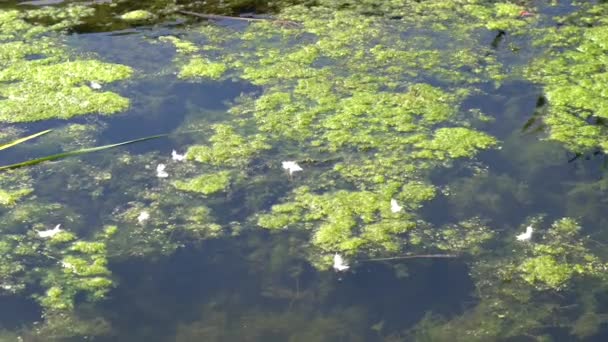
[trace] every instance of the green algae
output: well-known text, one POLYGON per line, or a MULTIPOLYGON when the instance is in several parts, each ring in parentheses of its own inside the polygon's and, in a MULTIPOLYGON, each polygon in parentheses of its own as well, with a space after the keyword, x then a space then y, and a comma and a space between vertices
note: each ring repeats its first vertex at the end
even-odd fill
POLYGON ((27 283, 33 281, 40 282, 46 289, 44 293, 34 293, 30 295, 36 298, 48 314, 57 311, 71 311, 74 307, 74 302, 77 295, 86 295, 91 301, 102 299, 113 285, 112 280, 108 278, 110 272, 107 268, 107 262, 105 246, 106 242, 103 237, 94 242, 78 240, 75 234, 69 231, 62 231, 49 238, 45 238, 36 234, 12 233, 4 230, 1 240, 3 262, 0 268, 2 272, 2 289, 13 293, 25 291, 27 283), (45 267, 46 271, 42 271, 41 267, 45 267))
POLYGON ((109 91, 96 91, 103 85, 130 77, 133 69, 125 66, 88 59, 72 59, 70 55, 62 46, 60 38, 51 36, 39 36, 45 33, 49 34, 79 23, 79 18, 91 14, 90 9, 70 11, 70 6, 67 11, 51 10, 44 10, 21 12, 14 11, 2 12, 7 21, 3 23, 1 31, 7 35, 0 41, 0 64, 3 68, 0 77, 0 120, 6 122, 28 122, 59 118, 67 119, 79 115, 92 113, 111 114, 125 110, 129 105, 128 99, 109 91), (61 23, 49 26, 35 25, 24 19, 48 17, 61 23), (33 59, 29 56, 40 56, 33 59))
POLYGON ((574 152, 585 152, 597 148, 604 151, 608 148, 606 141, 606 130, 603 123, 608 115, 604 90, 606 83, 606 74, 604 70, 604 57, 607 47, 602 39, 608 28, 601 19, 594 27, 588 27, 586 23, 600 13, 607 13, 608 7, 604 4, 599 4, 587 9, 585 7, 563 19, 564 25, 560 30, 549 29, 539 29, 537 33, 538 37, 534 44, 547 50, 526 68, 525 73, 527 78, 543 86, 548 105, 548 111, 543 120, 548 127, 549 139, 558 141, 574 152))
POLYGON ((205 195, 208 195, 223 191, 230 185, 230 172, 225 171, 221 171, 216 173, 204 174, 189 180, 183 181, 176 181, 172 184, 179 190, 201 193, 205 195))
POLYGON ((408 215, 392 213, 390 209, 390 199, 381 200, 376 193, 368 192, 354 192, 340 191, 323 195, 313 195, 307 187, 294 190, 296 194, 294 202, 277 205, 273 207, 271 215, 262 215, 259 219, 258 224, 263 227, 273 229, 284 229, 295 223, 314 228, 312 243, 324 252, 339 251, 351 254, 366 245, 375 244, 393 252, 399 250, 400 244, 395 236, 404 233, 411 229, 415 226, 414 222, 408 222, 408 215), (364 223, 363 227, 358 227, 358 219, 364 223), (361 229, 360 234, 355 234, 355 231, 361 229), (323 222, 317 226, 315 222, 323 222))
POLYGON ((467 157, 475 154, 480 150, 487 149, 496 145, 496 139, 486 134, 465 128, 461 127, 457 128, 441 128, 436 130, 432 140, 425 141, 417 144, 417 147, 423 148, 425 152, 419 152, 422 157, 428 157, 435 159, 443 160, 447 158, 456 158, 467 157))
MULTIPOLYGON (((59 169, 50 166, 44 170, 78 173, 77 182, 56 183, 54 187, 70 183, 71 189, 93 190, 97 193, 123 191, 127 197, 100 204, 103 221, 112 223, 113 239, 107 243, 78 240, 79 235, 63 232, 45 242, 73 255, 62 257, 64 273, 77 278, 81 288, 58 276, 44 283, 49 288, 39 297, 51 325, 57 311, 69 316, 68 311, 77 308, 72 299, 84 293, 92 300, 102 299, 112 284, 103 254, 110 253, 120 260, 139 257, 154 259, 201 240, 222 236, 227 227, 215 223, 208 203, 198 193, 211 194, 228 189, 252 191, 251 198, 260 195, 260 178, 282 178, 272 198, 273 207, 257 206, 252 218, 255 224, 271 230, 304 233, 305 257, 319 268, 329 268, 332 253, 343 253, 356 261, 362 254, 387 256, 418 251, 438 250, 475 256, 475 260, 490 264, 482 279, 477 278, 483 302, 460 318, 445 324, 430 341, 454 338, 487 340, 497 336, 517 337, 518 332, 539 328, 553 307, 542 304, 525 311, 523 303, 532 299, 534 291, 563 290, 579 276, 596 276, 602 264, 586 249, 564 254, 566 245, 580 246, 578 238, 569 233, 573 224, 556 223, 564 240, 557 243, 552 234, 534 236, 540 246, 506 244, 523 257, 500 264, 483 245, 496 235, 477 218, 437 227, 424 223, 417 210, 436 197, 442 185, 431 183, 427 175, 471 158, 483 150, 498 146, 498 140, 473 128, 469 114, 459 108, 477 81, 484 78, 502 79, 492 57, 481 57, 485 49, 462 48, 449 56, 432 46, 418 52, 422 41, 389 45, 392 36, 382 37, 385 28, 396 28, 381 18, 362 17, 350 12, 333 17, 321 9, 316 9, 304 18, 304 33, 267 24, 251 25, 243 38, 246 49, 220 56, 195 57, 189 61, 203 61, 181 79, 239 77, 261 87, 263 91, 232 107, 229 120, 215 125, 207 143, 197 143, 188 148, 187 157, 194 165, 169 165, 170 182, 154 179, 152 169, 160 160, 123 154, 111 155, 98 168, 88 167, 80 173, 75 163, 59 169), (285 160, 297 160, 305 171, 287 175, 278 166, 285 160), (499 287, 490 274, 495 271, 504 283, 513 282, 526 290, 503 288, 491 293, 490 285, 499 287), (129 174, 142 183, 135 187, 133 181, 119 179, 112 174, 129 174), (208 167, 221 171, 192 178, 208 167), (392 212, 391 199, 403 206, 402 211, 392 212), (315 41, 309 45, 299 43, 300 34, 315 41), (138 223, 138 216, 146 210, 151 217, 138 223), (221 60, 221 72, 207 66, 221 60), (237 171, 246 171, 244 177, 229 178, 237 171), (516 323, 518 314, 531 322, 516 323), (382 41, 368 50, 373 39, 382 41), (369 33, 369 41, 356 31, 369 33), (471 65, 473 72, 459 70, 471 65)), ((528 23, 518 15, 521 6, 506 4, 482 6, 476 1, 445 2, 427 1, 417 5, 417 15, 426 12, 436 25, 450 29, 454 24, 438 22, 436 17, 449 10, 463 14, 463 9, 482 21, 484 29, 520 30, 528 23)), ((179 337, 184 340, 208 333, 206 322, 180 325, 179 337)), ((207 49, 189 42, 167 39, 186 57, 207 49)), ((28 265, 12 260, 5 263, 12 280, 28 265)), ((255 322, 259 336, 276 329, 276 322, 255 322)), ((18 215, 8 214, 8 226, 17 222, 14 218, 32 215, 32 206, 18 215)), ((321 329, 318 336, 327 336, 339 322, 335 321, 321 329)), ((475 203, 494 205, 500 211, 502 203, 479 197, 475 203)), ((526 192, 522 185, 508 179, 503 187, 518 186, 513 192, 526 192)), ((334 335, 354 339, 364 334, 348 334, 348 325, 340 325, 346 332, 334 335)), ((25 244, 14 249, 23 254, 33 254, 33 247, 25 244)), ((472 191, 460 189, 454 201, 464 200, 472 191)), ((42 217, 25 220, 42 230, 42 217)), ((294 334, 308 340, 316 333, 301 332, 294 334)), ((296 19, 301 8, 288 9, 296 19)), ((227 42, 217 37, 208 37, 215 43, 227 42)), ((467 32, 481 28, 476 21, 467 32)), ((7 58, 23 59, 29 52, 7 58)), ((11 291, 19 287, 6 282, 11 291)), ((82 86, 93 80, 81 79, 82 86)), ((459 44, 465 39, 455 34, 459 44)), ((295 315, 295 320, 309 319, 295 315)), ((42 208, 57 210, 58 206, 42 208)))
POLYGON ((154 14, 148 11, 144 10, 132 10, 134 11, 126 12, 119 17, 123 20, 133 22, 147 21, 155 18, 154 14))
POLYGON ((125 66, 108 64, 93 60, 66 62, 48 65, 30 65, 31 63, 16 63, 5 69, 0 74, 0 81, 9 82, 0 87, 0 94, 6 98, 1 101, 0 120, 7 122, 23 122, 44 120, 52 118, 58 118, 67 119, 77 115, 92 113, 110 114, 125 110, 129 104, 129 100, 111 92, 97 92, 85 83, 93 81, 103 83, 111 82, 129 77, 131 73, 131 68, 125 66))
POLYGON ((596 303, 598 296, 605 288, 605 263, 591 251, 592 241, 581 233, 581 227, 574 219, 565 218, 554 221, 548 229, 542 229, 542 219, 536 217, 528 221, 535 230, 531 241, 513 241, 514 245, 499 247, 501 250, 482 250, 479 259, 471 263, 471 275, 476 288, 474 292, 479 302, 472 308, 452 318, 429 314, 405 334, 409 339, 426 341, 445 340, 468 340, 479 341, 517 339, 525 337, 544 338, 550 328, 569 328, 579 338, 598 327, 592 322, 598 322, 596 303), (559 309, 570 303, 577 303, 577 310, 566 313, 559 309), (559 290, 564 295, 554 295, 559 290))
POLYGON ((579 238, 581 227, 576 221, 570 218, 565 218, 555 222, 544 236, 542 242, 534 245, 531 252, 533 256, 525 260, 519 267, 523 280, 541 289, 545 288, 556 289, 563 288, 575 276, 602 276, 607 266, 596 256, 591 253, 587 246, 588 242, 583 239, 579 238))
MULTIPOLYGON (((295 152, 304 160, 331 160, 327 169, 313 167, 298 177, 304 186, 295 188, 272 207, 271 212, 254 214, 251 219, 262 227, 275 230, 302 229, 309 231, 311 244, 323 255, 338 251, 352 256, 369 251, 376 253, 402 251, 408 244, 407 234, 419 225, 418 208, 436 196, 436 188, 424 179, 432 169, 452 164, 453 160, 471 158, 480 151, 498 146, 496 139, 471 127, 458 105, 475 90, 475 83, 484 78, 501 79, 501 74, 492 58, 464 36, 449 40, 422 30, 409 22, 362 15, 355 10, 332 11, 328 8, 295 6, 283 9, 282 17, 299 21, 298 27, 280 26, 262 22, 250 24, 240 36, 229 30, 203 30, 206 51, 204 56, 184 42, 192 41, 180 36, 180 42, 170 39, 178 51, 179 79, 205 78, 238 77, 264 89, 260 96, 244 96, 230 110, 231 118, 212 127, 216 131, 209 139, 209 144, 189 146, 187 159, 217 167, 248 168, 254 156, 267 157, 271 150, 281 158, 277 161, 293 160, 295 152), (451 53, 444 53, 428 39, 415 37, 412 28, 419 34, 427 34, 447 45, 451 53), (396 32, 413 37, 408 42, 393 39, 382 32, 396 32), (397 200, 403 211, 391 212, 391 200, 397 200), (451 85, 443 88, 429 84, 429 79, 451 85), (218 69, 207 67, 214 63, 222 63, 218 69)), ((517 20, 517 26, 526 25, 514 13, 516 7, 496 6, 487 17, 517 20)), ((236 188, 248 183, 247 177, 232 185, 236 188)), ((412 234, 412 241, 418 242, 423 234, 412 234)))
POLYGON ((10 192, 0 189, 0 205, 3 206, 11 206, 15 205, 17 201, 23 197, 28 195, 34 190, 30 189, 21 189, 16 191, 12 191, 10 192))
POLYGON ((531 258, 525 261, 520 267, 521 272, 524 274, 523 279, 532 284, 536 284, 540 283, 553 288, 558 288, 570 280, 574 273, 574 270, 571 265, 560 263, 553 257, 549 255, 545 255, 537 257, 531 258))
POLYGON ((177 37, 173 36, 162 36, 157 39, 162 42, 167 42, 173 44, 179 54, 190 54, 195 53, 199 51, 199 47, 192 43, 181 39, 177 37))
MULTIPOLYGON (((178 77, 186 79, 189 78, 199 78, 219 79, 223 75, 227 68, 225 64, 216 62, 212 62, 206 59, 197 57, 191 59, 187 64, 183 66, 178 75, 178 77)), ((178 51, 180 49, 178 46, 178 51)))
POLYGON ((222 165, 235 166, 246 164, 256 154, 271 147, 264 142, 266 139, 261 135, 245 138, 237 133, 232 127, 224 124, 217 124, 212 127, 215 132, 208 140, 213 144, 210 146, 193 146, 189 147, 186 155, 189 160, 193 160, 199 162, 218 166, 222 165))
POLYGON ((42 35, 50 32, 61 31, 82 23, 82 19, 90 16, 96 11, 88 6, 73 4, 62 8, 48 7, 26 11, 10 10, 0 10, 0 41, 12 39, 28 39, 42 35), (41 25, 32 24, 32 21, 38 21, 41 25))

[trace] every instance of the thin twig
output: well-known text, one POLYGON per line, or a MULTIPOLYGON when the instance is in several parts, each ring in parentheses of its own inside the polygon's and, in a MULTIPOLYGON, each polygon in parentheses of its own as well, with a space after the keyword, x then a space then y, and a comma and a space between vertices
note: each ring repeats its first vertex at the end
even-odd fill
POLYGON ((265 21, 274 20, 272 19, 258 18, 240 17, 228 16, 212 14, 206 14, 189 11, 183 10, 178 10, 177 12, 182 14, 189 15, 205 19, 209 19, 230 20, 238 20, 250 22, 257 21, 265 21))
POLYGON ((214 20, 234 20, 250 22, 261 22, 265 21, 274 23, 279 24, 283 26, 290 27, 298 27, 301 25, 294 21, 277 19, 271 18, 262 18, 240 17, 230 16, 211 14, 206 14, 200 13, 184 10, 179 10, 176 12, 186 15, 194 16, 200 18, 214 20))
POLYGON ((395 257, 381 258, 377 258, 360 260, 361 262, 374 261, 387 261, 396 260, 409 259, 440 258, 456 258, 460 256, 453 254, 426 254, 424 255, 412 255, 395 257))

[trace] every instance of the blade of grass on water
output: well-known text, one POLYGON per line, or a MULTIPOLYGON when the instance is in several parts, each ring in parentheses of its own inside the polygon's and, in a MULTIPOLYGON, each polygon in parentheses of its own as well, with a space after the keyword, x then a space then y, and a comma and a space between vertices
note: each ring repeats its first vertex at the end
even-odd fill
POLYGON ((2 145, 0 145, 0 150, 3 150, 9 148, 40 136, 48 133, 52 131, 51 129, 43 131, 31 135, 29 136, 18 139, 6 144, 2 145))
POLYGON ((56 160, 78 155, 86 154, 91 153, 126 145, 136 143, 168 136, 170 134, 163 134, 159 135, 155 135, 136 139, 113 144, 89 148, 80 149, 47 156, 23 162, 8 165, 0 167, 0 171, 2 171, 24 167, 31 166, 39 164, 43 162, 56 160))

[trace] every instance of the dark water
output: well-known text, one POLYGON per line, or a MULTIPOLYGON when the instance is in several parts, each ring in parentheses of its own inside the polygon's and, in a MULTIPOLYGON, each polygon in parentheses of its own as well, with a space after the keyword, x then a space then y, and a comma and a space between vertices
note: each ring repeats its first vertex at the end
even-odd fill
MULTIPOLYGON (((351 271, 342 273, 316 271, 298 251, 307 241, 296 233, 271 234, 265 231, 248 231, 236 237, 223 237, 185 245, 169 255, 153 258, 140 257, 111 259, 109 267, 118 283, 106 299, 83 311, 92 310, 111 324, 113 330, 108 334, 89 338, 96 341, 372 341, 407 340, 402 334, 429 313, 455 318, 477 303, 466 260, 452 259, 428 259, 382 262, 357 262, 351 271)), ((466 100, 462 107, 478 108, 495 119, 479 127, 502 142, 502 149, 482 152, 475 160, 486 169, 478 175, 459 165, 433 173, 433 181, 465 196, 455 198, 441 194, 421 210, 423 219, 438 226, 472 216, 484 216, 497 231, 511 230, 521 225, 524 218, 544 213, 547 223, 564 216, 573 216, 580 220, 587 234, 600 236, 607 195, 598 190, 592 198, 572 190, 578 185, 605 179, 605 159, 603 154, 574 155, 557 143, 544 140, 544 130, 530 131, 523 128, 537 109, 543 95, 540 87, 521 80, 514 80, 466 100)), ((160 18, 156 23, 141 26, 129 24, 114 19, 115 14, 138 8, 138 2, 126 1, 115 7, 100 6, 99 17, 75 28, 67 40, 68 45, 99 55, 103 61, 136 65, 139 77, 119 90, 123 95, 132 99, 132 109, 110 117, 73 119, 74 123, 103 123, 104 129, 95 142, 103 144, 174 131, 190 120, 208 125, 223 120, 233 101, 242 94, 260 94, 260 88, 242 81, 234 80, 193 83, 179 80, 163 69, 176 56, 172 48, 149 42, 159 36, 182 33, 191 23, 160 18), (159 77, 146 77, 156 71, 159 77)), ((89 200, 87 187, 81 196, 40 188, 36 193, 43 198, 52 198, 92 214, 83 220, 92 225, 105 222, 97 213, 99 208, 112 207, 116 198, 108 192, 128 191, 115 184, 94 201, 89 200)), ((40 309, 32 300, 16 296, 1 296, 0 301, 0 328, 11 330, 23 328, 40 318, 40 309)), ((181 150, 202 137, 185 135, 146 142, 123 148, 130 153, 168 157, 173 149, 181 150)), ((218 222, 225 224, 247 217, 255 208, 247 207, 247 189, 222 203, 211 204, 218 222)), ((263 2, 192 4, 195 10, 232 15, 248 12, 271 13, 278 9, 263 2)), ((288 185, 284 182, 266 181, 267 194, 258 206, 267 208, 288 185)), ((32 132, 64 125, 64 121, 47 121, 41 123, 14 125, 32 132)), ((104 160, 115 158, 112 151, 82 157, 82 162, 104 166, 104 160)), ((26 150, 21 154, 2 153, 3 163, 16 162, 40 152, 26 150)), ((556 341, 577 340, 565 331, 557 330, 549 333, 556 341)), ((62 175, 47 173, 40 177, 48 183, 65 182, 62 175)), ((496 48, 498 57, 511 36, 504 40, 483 42, 496 48)), ((608 333, 606 324, 588 341, 604 341, 608 333)), ((548 14, 566 13, 570 8, 566 5, 546 8, 548 14)), ((15 2, 3 1, 1 7, 14 7, 15 2)), ((512 341, 534 341, 530 336, 512 341)), ((160 0, 155 7, 161 8, 166 4, 160 0)), ((220 21, 219 25, 239 25, 220 21)), ((85 340, 82 336, 67 340, 85 340)), ((58 149, 52 145, 46 152, 58 149)))

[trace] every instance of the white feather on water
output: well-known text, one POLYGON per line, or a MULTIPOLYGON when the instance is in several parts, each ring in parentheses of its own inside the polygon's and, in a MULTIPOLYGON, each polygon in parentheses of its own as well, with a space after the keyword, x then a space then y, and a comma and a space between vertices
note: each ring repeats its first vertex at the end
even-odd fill
POLYGON ((171 154, 173 162, 174 161, 184 161, 186 159, 186 155, 184 154, 178 154, 176 150, 172 150, 172 154, 171 154))
POLYGON ((156 174, 158 178, 166 178, 170 175, 165 171, 166 165, 164 164, 158 164, 156 170, 156 174))
POLYGON ((392 213, 396 213, 400 212, 403 208, 403 207, 399 205, 397 201, 395 199, 391 199, 391 203, 390 201, 391 207, 391 211, 392 213))
POLYGON ((534 231, 532 226, 530 225, 526 227, 526 231, 516 236, 516 239, 519 241, 528 241, 531 239, 533 232, 534 231))
POLYGON ((348 270, 351 267, 346 263, 341 255, 337 253, 335 253, 333 259, 333 267, 335 271, 340 272, 348 270))
POLYGON ((290 175, 291 175, 296 172, 303 171, 303 169, 294 161, 283 161, 282 164, 283 169, 287 170, 290 175))
POLYGON ((54 228, 49 230, 39 231, 37 233, 40 238, 51 238, 64 230, 60 229, 61 225, 62 224, 59 224, 54 227, 54 228))

